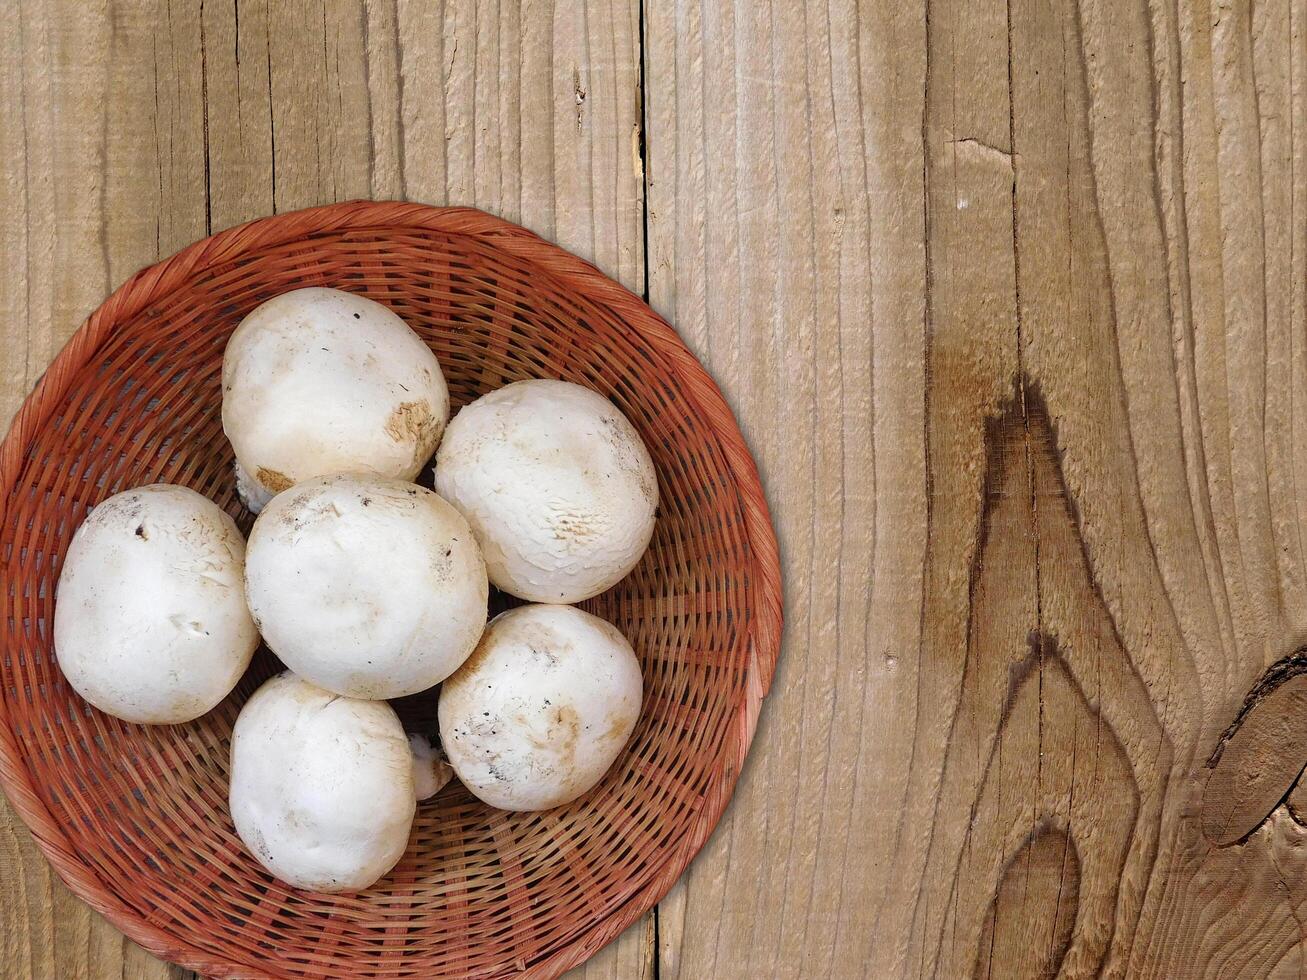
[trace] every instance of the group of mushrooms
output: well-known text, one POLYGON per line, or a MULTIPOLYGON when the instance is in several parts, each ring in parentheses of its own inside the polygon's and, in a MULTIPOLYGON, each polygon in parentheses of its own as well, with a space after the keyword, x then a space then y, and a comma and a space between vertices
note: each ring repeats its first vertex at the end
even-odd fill
POLYGON ((390 871, 405 851, 418 800, 435 794, 454 774, 484 803, 510 810, 545 810, 574 800, 597 784, 631 736, 640 711, 643 678, 631 645, 614 626, 569 604, 600 594, 631 572, 650 542, 659 494, 652 459, 633 426, 611 402, 588 388, 556 380, 525 380, 490 391, 449 419, 449 394, 437 357, 397 314, 375 301, 333 288, 304 288, 273 297, 246 316, 228 342, 222 366, 222 424, 235 452, 238 494, 257 516, 247 543, 229 514, 185 486, 157 484, 120 492, 96 506, 77 530, 64 560, 56 594, 53 640, 60 668, 72 687, 93 706, 132 723, 173 724, 193 720, 216 706, 237 684, 262 638, 288 669, 262 685, 241 709, 232 735, 229 802, 235 829, 270 873, 296 887, 329 892, 360 891, 390 871), (389 700, 438 686, 439 748, 404 729, 389 700), (490 584, 529 603, 485 621, 490 584), (413 482, 435 453, 435 492, 413 482))

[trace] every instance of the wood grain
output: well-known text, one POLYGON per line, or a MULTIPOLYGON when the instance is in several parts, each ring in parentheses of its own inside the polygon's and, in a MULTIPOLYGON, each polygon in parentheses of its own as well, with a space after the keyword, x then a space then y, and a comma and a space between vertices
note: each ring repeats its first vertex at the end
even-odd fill
MULTIPOLYGON (((1291 656, 1307 639, 1307 119, 1307 0, 806 0, 558 0, 554 2, 39 2, 0 22, 1 250, 11 274, 0 280, 0 412, 8 418, 79 319, 131 271, 203 234, 261 214, 356 196, 473 204, 525 223, 650 296, 719 378, 760 461, 781 540, 788 586, 786 650, 736 797, 712 840, 658 910, 584 968, 593 977, 1298 977, 1307 962, 1307 795, 1298 736, 1273 691, 1302 673, 1291 656)), ((168 975, 68 896, 13 819, 0 824, 0 902, 6 961, 20 976, 168 975)))
MULTIPOLYGON (((1199 817, 1209 758, 1261 673, 1303 642, 1304 286, 1305 4, 1170 0, 755 4, 678 0, 646 7, 650 294, 721 379, 758 454, 778 521, 788 585, 786 652, 733 807, 707 849, 661 907, 660 960, 664 976, 1249 976, 1287 975, 1302 964, 1302 829, 1281 807, 1244 843, 1221 848, 1204 840, 1199 817)), ((1276 763, 1291 774, 1303 761, 1283 742, 1276 763)))
POLYGON ((786 636, 779 669, 734 801, 708 845, 659 908, 660 977, 895 977, 884 954, 904 939, 874 927, 889 882, 919 880, 919 870, 896 864, 893 835, 910 761, 912 707, 918 667, 926 528, 924 413, 926 311, 922 122, 924 11, 918 4, 678 3, 647 4, 645 34, 650 296, 720 380, 759 462, 779 533, 786 585, 786 636))

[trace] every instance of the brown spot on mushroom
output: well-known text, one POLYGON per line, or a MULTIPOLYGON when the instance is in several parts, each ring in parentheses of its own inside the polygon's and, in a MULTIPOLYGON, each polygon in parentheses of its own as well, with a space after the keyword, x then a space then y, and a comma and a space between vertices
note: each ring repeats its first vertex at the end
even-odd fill
POLYGON ((264 487, 276 493, 280 493, 293 485, 293 481, 281 472, 264 467, 259 467, 256 472, 256 479, 264 487))
POLYGON ((624 742, 628 732, 633 729, 632 719, 622 714, 611 714, 607 718, 608 727, 601 737, 601 741, 615 740, 624 742))
POLYGON ((574 770, 576 752, 581 735, 582 725, 581 718, 575 709, 569 705, 561 705, 554 709, 550 736, 557 738, 556 750, 565 772, 574 770), (554 735, 555 730, 558 734, 554 735))
POLYGON ((428 404, 424 401, 406 401, 397 406, 391 413, 385 425, 385 431, 396 442, 414 441, 420 444, 426 441, 427 434, 435 423, 435 419, 428 404))
POLYGON ((555 722, 569 730, 573 739, 579 735, 580 727, 580 717, 576 710, 569 705, 563 705, 555 708, 555 722))

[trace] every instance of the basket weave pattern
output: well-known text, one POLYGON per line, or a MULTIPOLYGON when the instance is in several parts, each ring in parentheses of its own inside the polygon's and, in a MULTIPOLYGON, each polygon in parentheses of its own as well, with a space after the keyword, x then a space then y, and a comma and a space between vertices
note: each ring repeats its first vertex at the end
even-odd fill
MULTIPOLYGON (((0 775, 11 802, 65 882, 131 937, 165 959, 217 976, 481 977, 555 975, 587 958, 655 904, 703 845, 731 795, 774 670, 782 622, 776 542, 753 462, 719 390, 670 327, 636 297, 588 264, 516 226, 476 211, 357 201, 264 219, 211 236, 131 278, 96 311, 65 348, 20 411, 0 451, 0 560, 4 601, 0 775), (455 784, 419 809, 409 849, 393 873, 359 896, 328 896, 295 891, 274 880, 248 855, 234 832, 226 804, 229 736, 241 703, 279 666, 263 649, 237 690, 214 712, 186 726, 144 727, 123 723, 89 707, 71 691, 57 667, 50 640, 55 585, 70 536, 92 506, 119 490, 151 482, 180 482, 214 499, 248 529, 250 521, 235 498, 231 453, 220 422, 220 365, 226 338, 248 310, 277 293, 311 284, 358 291, 393 308, 428 342, 442 364, 456 408, 492 387, 528 377, 557 377, 587 385, 612 398, 643 435, 659 472, 661 503, 653 544, 638 568, 614 589, 583 605, 623 629, 642 660, 646 701, 631 744, 598 788, 574 804, 545 813, 509 814, 484 806, 455 784)), ((400 714, 434 731, 434 697, 407 698, 400 714)))

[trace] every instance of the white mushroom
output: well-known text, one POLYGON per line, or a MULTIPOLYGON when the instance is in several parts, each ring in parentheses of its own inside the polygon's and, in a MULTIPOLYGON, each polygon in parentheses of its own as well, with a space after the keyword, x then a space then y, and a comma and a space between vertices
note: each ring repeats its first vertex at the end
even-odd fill
POLYGON ((345 471, 365 471, 411 481, 434 452, 449 416, 449 394, 438 362, 428 346, 390 309, 364 297, 334 289, 313 287, 291 291, 266 301, 246 316, 228 342, 223 359, 223 425, 237 458, 237 488, 246 504, 256 512, 275 494, 307 478, 345 471))
POLYGON ((233 520, 210 500, 185 487, 159 484, 122 492, 98 504, 75 532, 62 565, 56 596, 53 636, 59 667, 76 692, 100 710, 136 723, 175 724, 198 718, 222 700, 242 676, 258 643, 258 634, 246 606, 243 579, 245 543, 233 520))
POLYGON ((346 698, 330 693, 287 671, 263 684, 240 711, 231 739, 230 809, 238 835, 265 868, 280 879, 296 887, 327 893, 363 890, 391 870, 405 851, 416 806, 418 781, 431 793, 441 785, 432 769, 434 759, 415 756, 395 711, 387 703, 346 698))
POLYGON ((653 533, 658 494, 654 465, 636 430, 619 410, 597 393, 569 382, 534 380, 511 384, 487 394, 464 408, 451 423, 437 455, 436 489, 468 518, 481 546, 492 583, 511 594, 538 602, 577 602, 608 589, 632 570, 646 549, 653 533))
POLYGON ((488 591, 485 567, 468 523, 451 505, 429 490, 399 481, 367 476, 340 475, 309 480, 274 498, 256 521, 248 545, 246 581, 249 606, 267 643, 286 665, 317 685, 346 696, 379 699, 399 697, 429 688, 451 674, 473 650, 485 625, 488 591))
POLYGON ((541 810, 568 803, 591 789, 611 766, 631 735, 639 715, 642 692, 641 668, 629 643, 613 625, 571 606, 531 605, 507 611, 490 622, 475 653, 441 688, 438 710, 442 744, 456 775, 478 798, 495 807, 510 810, 541 810))

